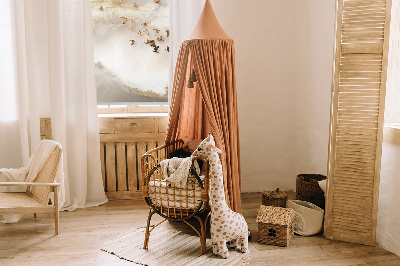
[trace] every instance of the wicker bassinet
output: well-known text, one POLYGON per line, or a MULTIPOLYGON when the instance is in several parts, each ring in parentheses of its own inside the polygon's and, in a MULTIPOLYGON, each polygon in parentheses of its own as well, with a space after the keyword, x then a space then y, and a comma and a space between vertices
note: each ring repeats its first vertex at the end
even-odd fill
POLYGON ((165 218, 164 220, 179 221, 183 221, 196 231, 200 237, 202 255, 205 254, 206 228, 207 219, 210 217, 209 206, 209 197, 208 193, 209 183, 208 163, 203 157, 197 156, 192 158, 192 160, 202 160, 202 176, 197 175, 192 167, 185 187, 175 187, 174 183, 164 180, 160 165, 161 160, 168 159, 169 154, 183 147, 183 140, 178 140, 169 144, 156 148, 145 153, 142 157, 141 163, 142 175, 142 189, 145 202, 150 206, 150 210, 147 223, 144 248, 148 249, 148 244, 150 233, 158 224, 150 229, 150 223, 152 215, 156 213, 165 218), (201 230, 200 232, 192 225, 187 221, 191 218, 195 218, 200 222, 201 230))

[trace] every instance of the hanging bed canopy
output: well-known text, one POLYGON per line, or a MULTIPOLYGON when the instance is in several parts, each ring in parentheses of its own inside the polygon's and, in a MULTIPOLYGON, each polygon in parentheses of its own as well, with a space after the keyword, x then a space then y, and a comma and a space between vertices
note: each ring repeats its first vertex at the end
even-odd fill
POLYGON ((178 139, 204 139, 210 131, 215 139, 217 147, 222 150, 221 159, 223 169, 226 200, 231 209, 237 212, 241 212, 241 198, 240 157, 236 85, 235 78, 235 56, 233 40, 223 31, 214 13, 209 0, 206 0, 203 10, 195 27, 188 39, 181 44, 176 64, 170 110, 169 124, 165 143, 170 143, 178 139))

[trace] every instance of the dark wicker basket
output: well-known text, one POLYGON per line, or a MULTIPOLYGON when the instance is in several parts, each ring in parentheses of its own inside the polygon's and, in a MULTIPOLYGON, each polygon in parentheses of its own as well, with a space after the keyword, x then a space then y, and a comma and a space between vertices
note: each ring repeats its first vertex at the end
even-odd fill
POLYGON ((325 198, 324 193, 317 182, 326 179, 326 176, 318 174, 298 174, 296 180, 296 199, 305 201, 310 202, 314 204, 323 209, 325 209, 325 198))
POLYGON ((264 191, 262 195, 262 205, 270 206, 279 207, 285 208, 286 206, 287 197, 287 193, 278 190, 280 189, 278 187, 276 190, 272 191, 264 191))

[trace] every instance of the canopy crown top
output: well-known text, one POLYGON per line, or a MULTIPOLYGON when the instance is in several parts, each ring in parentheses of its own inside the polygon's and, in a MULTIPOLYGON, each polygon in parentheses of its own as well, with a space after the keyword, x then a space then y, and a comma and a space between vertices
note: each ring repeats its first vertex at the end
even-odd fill
POLYGON ((192 33, 189 35, 188 40, 195 39, 231 39, 224 31, 218 21, 211 5, 210 0, 206 0, 202 11, 192 33))

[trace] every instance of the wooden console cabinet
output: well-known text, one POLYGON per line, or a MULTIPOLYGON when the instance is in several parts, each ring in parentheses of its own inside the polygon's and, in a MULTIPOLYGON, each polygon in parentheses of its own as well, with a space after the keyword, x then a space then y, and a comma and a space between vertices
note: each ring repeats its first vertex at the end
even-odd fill
POLYGON ((141 191, 140 176, 141 170, 140 159, 145 152, 156 147, 164 144, 168 121, 167 115, 163 116, 158 116, 126 115, 121 116, 115 115, 100 115, 99 121, 101 159, 101 168, 105 191, 109 200, 141 198, 141 191))

